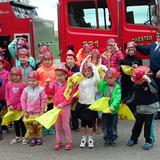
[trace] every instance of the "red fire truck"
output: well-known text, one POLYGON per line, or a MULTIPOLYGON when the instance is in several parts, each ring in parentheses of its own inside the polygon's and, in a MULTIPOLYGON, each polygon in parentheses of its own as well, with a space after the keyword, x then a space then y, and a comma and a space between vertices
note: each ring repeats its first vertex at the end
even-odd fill
POLYGON ((5 48, 6 50, 7 59, 10 61, 11 58, 7 47, 10 42, 15 38, 20 37, 24 37, 28 39, 28 40, 32 55, 36 59, 38 58, 38 54, 36 56, 36 53, 38 53, 38 48, 39 45, 43 45, 43 43, 48 44, 51 48, 49 49, 52 49, 53 45, 52 45, 54 38, 54 26, 52 21, 45 20, 38 17, 36 10, 36 7, 18 2, 12 1, 8 1, 10 2, 0 2, 0 47, 5 48))
MULTIPOLYGON (((65 61, 65 54, 68 49, 73 49, 76 54, 78 50, 84 43, 88 43, 92 45, 96 45, 101 51, 105 51, 106 47, 106 42, 108 38, 115 38, 120 48, 124 53, 126 43, 132 40, 139 44, 143 44, 146 45, 155 41, 155 34, 158 28, 158 21, 159 17, 158 4, 157 0, 59 0, 58 7, 58 17, 60 45, 60 53, 61 61, 65 61)), ((139 57, 145 59, 147 58, 138 54, 139 57)))

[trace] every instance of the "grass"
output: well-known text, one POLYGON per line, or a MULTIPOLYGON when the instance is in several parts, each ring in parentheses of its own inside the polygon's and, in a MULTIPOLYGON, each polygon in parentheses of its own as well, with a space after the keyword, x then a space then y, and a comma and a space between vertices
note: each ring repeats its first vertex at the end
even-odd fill
MULTIPOLYGON (((59 56, 59 41, 58 36, 59 35, 55 36, 53 50, 53 55, 54 55, 56 59, 57 59, 61 58, 59 56)), ((56 35, 56 34, 55 33, 55 35, 56 35)))

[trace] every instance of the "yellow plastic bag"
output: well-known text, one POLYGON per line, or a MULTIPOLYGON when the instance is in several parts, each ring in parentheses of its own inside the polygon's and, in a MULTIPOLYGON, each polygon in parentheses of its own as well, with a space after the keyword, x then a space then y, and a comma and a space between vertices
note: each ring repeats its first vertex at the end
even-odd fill
POLYGON ((18 121, 23 115, 23 111, 12 111, 8 110, 8 111, 4 116, 2 120, 2 125, 4 125, 8 126, 11 122, 16 121, 18 121))
POLYGON ((26 118, 25 116, 23 119, 23 120, 27 130, 25 136, 27 138, 41 137, 42 135, 42 125, 36 121, 36 117, 37 118, 41 115, 37 114, 35 115, 28 115, 30 116, 26 118))
POLYGON ((121 104, 118 114, 120 119, 123 120, 127 120, 134 121, 135 119, 134 115, 132 113, 129 108, 126 104, 121 104))
POLYGON ((96 111, 104 113, 111 113, 109 109, 109 102, 110 98, 108 97, 103 97, 101 98, 96 101, 91 105, 89 107, 90 110, 96 111))
POLYGON ((79 83, 86 78, 82 75, 80 74, 76 74, 68 78, 67 82, 67 86, 64 92, 64 95, 67 100, 68 100, 73 96, 74 97, 79 94, 77 92, 77 91, 79 83))
POLYGON ((124 74, 131 76, 133 72, 134 68, 130 66, 125 65, 121 65, 121 68, 124 74))
POLYGON ((37 118, 36 119, 37 123, 38 122, 43 126, 48 129, 53 125, 56 123, 58 116, 61 110, 60 108, 55 107, 55 108, 49 111, 48 111, 42 115, 37 118))

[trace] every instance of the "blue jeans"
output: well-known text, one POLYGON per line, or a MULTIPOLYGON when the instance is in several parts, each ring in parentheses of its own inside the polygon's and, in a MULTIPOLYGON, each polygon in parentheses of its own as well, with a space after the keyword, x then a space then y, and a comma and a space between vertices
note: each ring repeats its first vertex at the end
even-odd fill
POLYGON ((103 137, 104 141, 113 141, 117 139, 118 137, 117 128, 118 118, 118 114, 104 114, 102 115, 103 129, 103 135, 104 133, 103 137))

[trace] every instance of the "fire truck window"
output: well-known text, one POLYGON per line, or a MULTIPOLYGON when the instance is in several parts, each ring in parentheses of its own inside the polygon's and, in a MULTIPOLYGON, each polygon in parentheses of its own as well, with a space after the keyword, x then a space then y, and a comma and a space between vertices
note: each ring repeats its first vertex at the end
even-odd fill
POLYGON ((87 24, 86 28, 87 27, 97 28, 95 27, 97 27, 96 20, 96 14, 95 9, 84 9, 84 19, 87 24))
POLYGON ((69 24, 70 26, 79 27, 89 28, 104 29, 110 29, 111 27, 111 19, 109 13, 108 6, 107 8, 106 0, 98 0, 97 3, 98 4, 97 9, 94 1, 84 1, 72 2, 68 3, 68 8, 69 24))
POLYGON ((111 29, 111 17, 109 13, 108 7, 106 3, 106 0, 98 0, 98 16, 99 24, 98 28, 101 29, 111 29))
POLYGON ((130 0, 126 0, 126 22, 131 24, 135 24, 148 25, 155 26, 157 20, 156 15, 156 7, 153 0, 151 1, 152 0, 145 1, 147 0, 140 1, 130 0))
POLYGON ((96 20, 96 13, 95 6, 94 2, 90 1, 84 1, 86 2, 81 1, 83 2, 70 2, 68 5, 69 24, 71 26, 87 28, 95 28, 97 27, 96 20))

